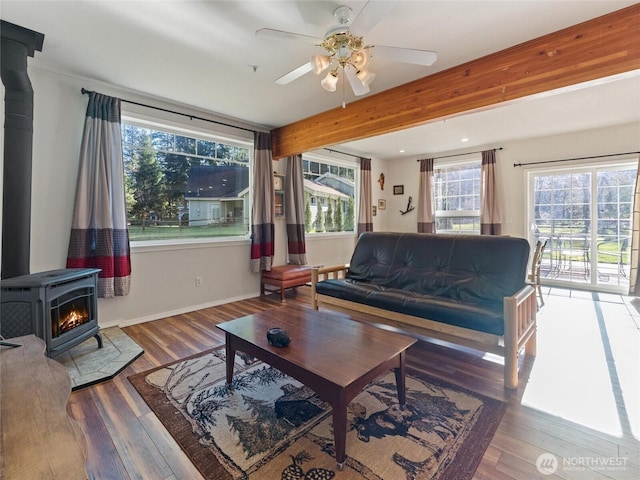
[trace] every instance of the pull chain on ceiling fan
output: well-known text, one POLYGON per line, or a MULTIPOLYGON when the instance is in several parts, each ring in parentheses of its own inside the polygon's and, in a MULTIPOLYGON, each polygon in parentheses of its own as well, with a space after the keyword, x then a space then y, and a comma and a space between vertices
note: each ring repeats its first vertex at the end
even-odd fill
POLYGON ((328 69, 328 73, 320 82, 322 87, 329 92, 335 92, 341 74, 346 78, 356 96, 364 95, 370 92, 369 86, 374 79, 376 74, 367 69, 371 56, 371 50, 375 48, 376 55, 385 56, 394 61, 430 66, 437 60, 437 54, 433 51, 395 47, 365 45, 363 37, 357 34, 372 28, 387 15, 394 5, 391 1, 379 2, 367 2, 354 22, 351 22, 352 9, 347 6, 340 6, 333 12, 339 23, 326 32, 323 41, 307 35, 266 28, 256 31, 257 36, 313 41, 315 45, 323 48, 326 53, 311 56, 311 60, 277 79, 276 84, 286 85, 311 71, 318 75, 328 69))

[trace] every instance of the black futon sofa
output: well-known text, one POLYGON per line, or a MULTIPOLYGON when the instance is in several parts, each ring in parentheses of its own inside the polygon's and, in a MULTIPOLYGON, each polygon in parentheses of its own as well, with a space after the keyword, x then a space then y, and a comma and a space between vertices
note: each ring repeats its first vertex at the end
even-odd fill
POLYGON ((359 310, 377 316, 371 320, 377 323, 384 319, 406 328, 407 333, 437 338, 500 355, 505 358, 505 387, 517 388, 518 353, 525 345, 527 354, 535 355, 536 323, 537 307, 534 288, 525 282, 530 248, 526 239, 503 236, 453 235, 385 232, 366 232, 358 240, 349 265, 330 267, 319 267, 312 270, 312 306, 317 309, 323 303, 359 310))

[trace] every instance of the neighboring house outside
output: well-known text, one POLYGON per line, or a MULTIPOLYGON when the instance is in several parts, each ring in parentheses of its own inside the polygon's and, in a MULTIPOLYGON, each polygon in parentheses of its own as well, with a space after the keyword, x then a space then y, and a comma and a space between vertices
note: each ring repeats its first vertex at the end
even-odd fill
POLYGON ((336 175, 332 173, 325 173, 314 179, 314 182, 330 187, 348 196, 353 197, 355 188, 353 181, 336 175))
POLYGON ((230 223, 247 223, 249 210, 249 168, 241 166, 194 166, 190 171, 185 199, 188 205, 189 226, 197 226, 218 225, 230 223))
MULTIPOLYGON (((346 211, 346 205, 350 197, 350 196, 336 189, 319 182, 324 178, 319 177, 315 182, 304 178, 304 190, 310 204, 312 222, 315 221, 319 206, 325 213, 328 207, 329 198, 335 201, 339 199, 343 213, 346 211)), ((342 182, 339 184, 344 188, 342 182)), ((332 177, 339 178, 332 175, 332 177)))

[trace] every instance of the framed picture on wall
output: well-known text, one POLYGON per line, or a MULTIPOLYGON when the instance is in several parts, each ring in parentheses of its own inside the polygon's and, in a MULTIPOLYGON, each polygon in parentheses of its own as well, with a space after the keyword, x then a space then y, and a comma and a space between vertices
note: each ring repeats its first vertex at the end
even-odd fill
POLYGON ((403 195, 404 193, 404 185, 394 185, 393 188, 393 194, 396 195, 403 195))
POLYGON ((378 206, 377 206, 379 210, 385 210, 386 208, 386 200, 384 199, 379 199, 378 202, 378 206))

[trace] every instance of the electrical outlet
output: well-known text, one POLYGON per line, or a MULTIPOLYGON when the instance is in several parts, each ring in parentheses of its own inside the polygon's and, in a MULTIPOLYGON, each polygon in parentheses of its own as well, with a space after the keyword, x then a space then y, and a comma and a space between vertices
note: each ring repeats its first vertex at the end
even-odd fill
POLYGON ((198 275, 195 279, 195 283, 196 287, 202 287, 203 285, 203 277, 199 276, 198 275))

